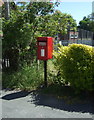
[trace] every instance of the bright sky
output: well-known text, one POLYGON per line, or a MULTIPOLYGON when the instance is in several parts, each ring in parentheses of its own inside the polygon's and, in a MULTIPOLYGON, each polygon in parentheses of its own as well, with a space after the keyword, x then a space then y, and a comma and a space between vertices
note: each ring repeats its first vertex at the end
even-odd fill
POLYGON ((81 21, 85 15, 87 18, 88 15, 92 13, 92 2, 60 2, 60 5, 54 9, 57 9, 61 11, 63 13, 71 14, 76 21, 78 26, 79 22, 80 21, 81 21))

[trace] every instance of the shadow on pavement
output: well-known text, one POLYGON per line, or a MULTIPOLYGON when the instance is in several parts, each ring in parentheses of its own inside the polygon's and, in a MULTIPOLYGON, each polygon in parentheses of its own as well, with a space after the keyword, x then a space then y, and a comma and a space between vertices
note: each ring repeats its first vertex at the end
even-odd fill
MULTIPOLYGON (((27 97, 25 96, 29 95, 31 96, 31 100, 27 102, 31 102, 31 103, 36 105, 37 106, 47 106, 53 108, 67 111, 72 112, 79 112, 86 113, 90 113, 94 114, 94 98, 80 101, 79 103, 78 101, 71 103, 69 103, 65 100, 67 99, 58 99, 57 97, 49 95, 42 94, 36 91, 29 92, 25 91, 18 91, 20 92, 16 92, 9 94, 3 96, 2 99, 7 100, 20 99, 18 98, 27 97), (84 101, 85 100, 85 103, 84 101)), ((71 98, 68 100, 71 101, 71 98)))
POLYGON ((7 100, 11 100, 20 98, 25 97, 29 94, 30 94, 30 92, 24 91, 18 91, 20 92, 16 92, 9 94, 3 96, 2 99, 7 100))
POLYGON ((36 93, 38 92, 35 93, 34 91, 33 96, 33 101, 32 99, 31 104, 33 102, 36 106, 40 105, 43 106, 47 106, 53 108, 67 111, 72 112, 79 112, 86 113, 90 113, 94 114, 94 104, 93 99, 88 100, 84 102, 83 101, 79 103, 80 102, 76 103, 77 102, 70 104, 69 104, 62 98, 63 99, 59 99, 55 97, 47 95, 36 93))

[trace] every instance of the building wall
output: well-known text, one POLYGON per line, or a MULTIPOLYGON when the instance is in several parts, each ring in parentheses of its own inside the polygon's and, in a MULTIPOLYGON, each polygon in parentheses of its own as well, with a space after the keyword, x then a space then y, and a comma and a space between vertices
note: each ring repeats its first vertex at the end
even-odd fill
POLYGON ((73 44, 74 43, 79 44, 83 44, 87 45, 94 46, 94 40, 80 40, 74 39, 76 40, 62 40, 62 45, 67 46, 69 44, 73 44))
POLYGON ((73 40, 78 39, 78 32, 70 31, 69 34, 69 40, 73 40))

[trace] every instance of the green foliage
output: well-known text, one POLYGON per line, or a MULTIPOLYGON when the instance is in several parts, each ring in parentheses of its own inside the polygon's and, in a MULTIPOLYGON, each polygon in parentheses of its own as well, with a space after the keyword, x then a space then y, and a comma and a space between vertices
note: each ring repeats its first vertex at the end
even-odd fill
POLYGON ((70 30, 76 30, 76 26, 77 26, 75 21, 71 15, 66 13, 62 13, 61 11, 56 10, 54 14, 53 13, 53 18, 57 23, 56 28, 57 26, 57 33, 66 34, 68 29, 70 28, 70 30))
MULTIPOLYGON (((66 30, 68 26, 68 24, 69 22, 71 27, 74 23, 76 25, 73 19, 70 15, 64 14, 60 12, 56 11, 54 14, 54 8, 55 4, 51 4, 50 2, 45 3, 43 2, 29 2, 27 3, 19 3, 20 5, 12 3, 10 7, 12 7, 10 10, 10 19, 8 20, 2 18, 3 24, 2 31, 3 29, 3 37, 2 41, 3 51, 3 58, 7 58, 14 63, 15 61, 14 57, 19 57, 16 59, 18 62, 18 67, 22 62, 26 62, 31 64, 36 58, 36 38, 40 36, 50 36, 54 37, 56 34, 61 33, 63 34, 66 33, 66 30), (17 54, 19 55, 15 56, 15 54, 11 51, 18 51, 17 54), (8 56, 13 56, 12 58, 8 56), (17 9, 12 9, 15 8, 17 9)), ((14 66, 13 67, 14 69, 14 66)))
POLYGON ((90 46, 79 44, 72 44, 68 46, 63 46, 59 47, 59 48, 58 52, 54 52, 54 56, 56 60, 54 63, 56 67, 56 68, 60 73, 60 74, 64 81, 69 83, 72 87, 76 88, 77 91, 83 90, 87 90, 90 91, 94 90, 94 73, 93 69, 94 65, 94 48, 93 48, 90 46))
MULTIPOLYGON (((58 7, 58 4, 52 4, 49 2, 43 3, 45 2, 30 2, 26 3, 19 3, 20 5, 12 3, 11 2, 10 15, 10 19, 8 20, 5 19, 3 14, 2 22, 3 21, 2 26, 3 24, 3 37, 2 41, 3 49, 3 58, 8 59, 12 67, 12 69, 10 69, 10 74, 8 73, 9 69, 6 70, 6 72, 3 72, 3 81, 5 86, 8 87, 19 87, 26 88, 30 85, 32 84, 33 87, 34 83, 35 82, 30 82, 35 80, 34 79, 38 80, 38 77, 35 77, 40 73, 39 71, 37 72, 34 71, 37 66, 37 63, 33 70, 32 66, 28 68, 27 65, 28 66, 32 65, 33 62, 36 62, 36 38, 40 36, 50 36, 54 37, 56 34, 60 33, 65 34, 67 31, 68 26, 73 27, 73 30, 76 26, 76 24, 74 20, 70 15, 59 12, 58 11, 54 12, 54 6, 57 5, 58 7), (14 67, 17 73, 12 73, 12 72, 14 69, 14 67), (23 67, 24 65, 25 63, 27 66, 23 67), (31 72, 32 74, 29 73, 31 72)), ((54 73, 50 74, 49 72, 48 77, 49 81, 51 77, 52 80, 54 73)))
MULTIPOLYGON (((33 3, 29 2, 28 4, 26 3, 22 3, 19 5, 15 5, 11 3, 12 7, 16 7, 16 9, 10 9, 10 18, 11 19, 7 20, 4 18, 2 18, 3 26, 2 28, 3 32, 2 47, 3 45, 3 58, 7 58, 14 63, 16 59, 17 59, 18 63, 18 66, 22 64, 23 65, 25 61, 28 65, 29 62, 31 64, 36 58, 36 37, 41 36, 41 34, 39 30, 38 30, 40 22, 43 22, 38 19, 40 18, 40 17, 46 15, 52 12, 53 8, 53 4, 48 3, 34 2, 33 3), (17 56, 15 54, 14 55, 12 51, 17 51, 17 56), (16 57, 18 57, 19 58, 13 59, 16 57), (9 57, 12 56, 14 57, 9 57), (41 16, 39 17, 37 16, 41 16)), ((14 69, 14 66, 13 67, 14 69)))
POLYGON ((91 18, 87 17, 84 17, 83 20, 82 19, 79 23, 79 26, 78 27, 82 29, 94 32, 94 26, 93 28, 94 24, 94 21, 90 19, 92 18, 90 17, 91 18))
POLYGON ((31 39, 31 31, 30 26, 31 28, 30 24, 26 24, 24 21, 24 19, 23 14, 19 13, 17 14, 19 14, 16 18, 16 14, 12 13, 10 14, 12 14, 10 20, 7 21, 3 19, 3 27, 2 25, 3 29, 3 46, 5 49, 12 48, 17 48, 21 49, 20 48, 22 49, 26 47, 31 39))
POLYGON ((38 33, 38 35, 40 34, 42 36, 50 36, 55 37, 55 35, 60 34, 66 34, 69 27, 74 30, 76 30, 76 23, 72 17, 73 16, 69 16, 71 15, 64 13, 59 12, 61 11, 56 11, 52 14, 50 14, 43 16, 39 16, 36 18, 37 22, 37 26, 36 24, 37 28, 37 32, 35 32, 35 34, 38 33))
POLYGON ((21 70, 20 70, 17 72, 11 72, 13 73, 7 72, 8 73, 4 72, 3 71, 2 78, 3 79, 2 84, 3 88, 19 88, 23 90, 30 90, 35 89, 41 85, 42 83, 43 85, 43 72, 41 64, 39 69, 41 70, 38 70, 37 66, 34 62, 34 64, 31 65, 33 66, 30 66, 24 65, 21 70))
POLYGON ((3 40, 2 45, 3 50, 2 48, 3 53, 2 56, 3 58, 7 58, 12 62, 13 67, 12 67, 14 70, 14 65, 13 65, 16 61, 17 64, 15 65, 18 66, 23 62, 26 61, 27 58, 29 62, 33 60, 30 59, 34 59, 34 56, 32 54, 34 54, 36 49, 34 45, 36 43, 32 42, 32 36, 31 38, 32 33, 31 26, 30 24, 25 22, 24 19, 23 13, 19 12, 18 12, 15 14, 13 11, 11 14, 11 18, 8 20, 3 19, 3 35, 2 42, 3 40), (31 42, 32 44, 32 49, 30 46, 31 42), (16 16, 16 14, 17 14, 19 15, 16 16), (30 52, 31 49, 31 53, 30 52), (14 54, 15 53, 17 54, 14 54))

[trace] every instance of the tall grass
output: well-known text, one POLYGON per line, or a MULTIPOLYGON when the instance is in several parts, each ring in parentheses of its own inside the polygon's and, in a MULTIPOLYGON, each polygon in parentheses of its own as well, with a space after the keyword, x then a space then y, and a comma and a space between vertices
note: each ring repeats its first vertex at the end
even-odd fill
POLYGON ((9 71, 8 73, 4 72, 3 71, 2 78, 2 82, 3 88, 19 88, 23 90, 30 90, 35 89, 41 85, 42 83, 43 85, 43 71, 41 63, 38 70, 37 63, 33 63, 33 65, 29 66, 25 65, 18 71, 12 73, 12 72, 10 73, 9 71))

